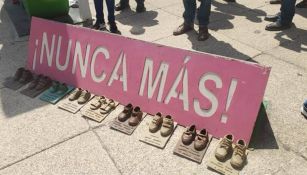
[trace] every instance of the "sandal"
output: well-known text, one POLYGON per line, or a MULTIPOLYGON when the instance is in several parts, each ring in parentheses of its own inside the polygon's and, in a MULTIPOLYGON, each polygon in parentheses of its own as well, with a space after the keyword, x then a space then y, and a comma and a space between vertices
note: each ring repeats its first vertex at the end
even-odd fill
POLYGON ((101 109, 100 113, 103 114, 108 114, 109 113, 116 107, 115 104, 114 100, 110 99, 106 107, 104 108, 99 108, 101 109))

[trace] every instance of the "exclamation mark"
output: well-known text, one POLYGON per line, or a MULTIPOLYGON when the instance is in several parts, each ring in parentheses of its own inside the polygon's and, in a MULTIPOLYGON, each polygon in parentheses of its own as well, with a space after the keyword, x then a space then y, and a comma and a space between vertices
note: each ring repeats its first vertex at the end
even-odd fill
MULTIPOLYGON (((232 101, 233 96, 237 86, 237 81, 236 79, 232 79, 229 89, 228 95, 227 97, 226 108, 225 113, 227 113, 228 110, 232 101)), ((225 114, 222 114, 221 118, 221 122, 223 123, 227 123, 228 118, 229 117, 225 114)))

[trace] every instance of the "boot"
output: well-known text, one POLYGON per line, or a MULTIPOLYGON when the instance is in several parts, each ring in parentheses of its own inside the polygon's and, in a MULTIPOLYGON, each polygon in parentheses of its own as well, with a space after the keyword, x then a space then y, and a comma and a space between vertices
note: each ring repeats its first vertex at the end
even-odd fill
POLYGON ((189 25, 185 23, 184 23, 182 24, 178 27, 178 28, 173 31, 173 35, 175 36, 183 34, 189 31, 194 29, 194 28, 193 24, 189 25))
POLYGON ((137 5, 136 10, 137 13, 141 13, 146 11, 146 9, 143 1, 137 1, 137 5))
POLYGON ((119 34, 120 36, 121 33, 118 29, 116 24, 117 23, 114 22, 110 23, 110 32, 115 34, 119 34))
POLYGON ((198 41, 204 41, 208 39, 209 38, 208 27, 206 26, 199 26, 199 28, 198 41))

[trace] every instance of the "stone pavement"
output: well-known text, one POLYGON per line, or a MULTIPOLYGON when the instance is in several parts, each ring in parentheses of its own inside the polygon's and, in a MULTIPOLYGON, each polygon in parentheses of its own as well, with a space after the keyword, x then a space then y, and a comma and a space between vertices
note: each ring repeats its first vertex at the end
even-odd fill
MULTIPOLYGON (((278 11, 280 5, 269 5, 267 0, 239 0, 235 3, 228 4, 220 0, 213 1, 210 29, 211 38, 204 42, 198 42, 196 32, 192 31, 185 35, 174 37, 171 32, 182 23, 182 17, 183 8, 182 1, 176 0, 146 0, 147 13, 135 14, 135 2, 131 0, 132 10, 116 14, 119 28, 124 36, 148 41, 180 48, 212 53, 245 60, 254 61, 267 66, 271 66, 272 70, 264 99, 269 102, 267 110, 257 126, 250 145, 254 150, 249 153, 247 165, 240 174, 283 174, 290 174, 303 175, 307 174, 307 120, 302 117, 299 111, 301 104, 307 96, 307 25, 307 10, 298 10, 294 20, 296 27, 282 32, 268 32, 263 29, 268 22, 262 21, 265 14, 272 14, 278 11)), ((200 165, 183 158, 173 155, 173 150, 184 129, 183 127, 178 127, 165 149, 161 150, 138 141, 142 127, 147 127, 143 122, 131 137, 110 129, 108 125, 112 118, 108 117, 100 124, 82 118, 80 114, 72 115, 37 99, 31 99, 5 88, 1 85, 5 78, 13 74, 17 68, 25 65, 27 54, 27 38, 16 40, 12 34, 7 18, 2 8, 0 15, 0 174, 218 174, 206 168, 207 155, 200 165)), ((207 156, 213 151, 217 141, 210 145, 207 156)), ((90 1, 93 15, 94 11, 93 2, 90 1)), ((0 1, 0 9, 4 2, 0 1)))

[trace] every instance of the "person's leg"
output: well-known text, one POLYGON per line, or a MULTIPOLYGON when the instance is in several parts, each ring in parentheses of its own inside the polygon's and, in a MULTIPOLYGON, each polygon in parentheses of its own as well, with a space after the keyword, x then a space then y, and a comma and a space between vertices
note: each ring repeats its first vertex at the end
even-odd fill
POLYGON ((117 5, 116 3, 115 10, 118 11, 124 10, 124 9, 129 7, 129 0, 120 0, 120 1, 117 5))
POLYGON ((136 12, 140 13, 146 11, 145 5, 144 4, 144 0, 136 0, 137 3, 136 12))
POLYGON ((105 25, 103 10, 103 1, 101 0, 94 0, 96 15, 96 21, 93 27, 95 29, 99 29, 103 28, 103 25, 105 25))
POLYGON ((199 23, 199 33, 198 40, 202 41, 207 39, 209 37, 208 28, 209 21, 211 10, 211 0, 198 0, 202 2, 201 3, 199 9, 198 15, 197 15, 199 23))
POLYGON ((115 20, 115 8, 114 10, 115 5, 115 1, 113 0, 106 0, 106 3, 108 11, 108 20, 110 27, 110 31, 111 33, 115 33, 120 34, 120 32, 117 27, 115 20))
POLYGON ((290 25, 292 22, 295 12, 295 6, 296 0, 283 0, 282 2, 281 9, 281 13, 280 18, 279 20, 282 25, 290 25))
POLYGON ((296 0, 283 0, 282 3, 280 11, 280 15, 278 17, 277 21, 272 23, 268 25, 267 25, 265 29, 271 31, 276 31, 290 28, 292 23, 293 18, 295 13, 295 6, 296 0))
POLYGON ((173 33, 173 35, 180 35, 189 31, 193 29, 194 27, 194 22, 196 10, 196 0, 183 0, 184 8, 183 19, 184 17, 184 23, 177 28, 173 33))

